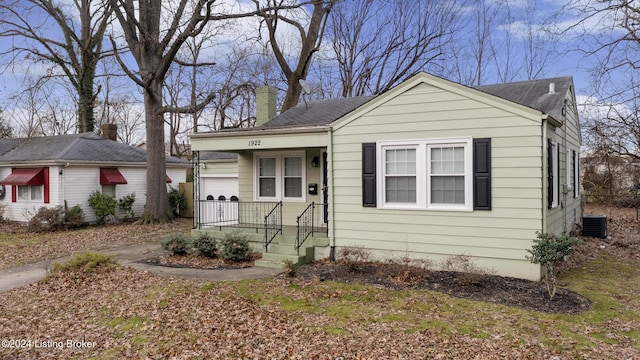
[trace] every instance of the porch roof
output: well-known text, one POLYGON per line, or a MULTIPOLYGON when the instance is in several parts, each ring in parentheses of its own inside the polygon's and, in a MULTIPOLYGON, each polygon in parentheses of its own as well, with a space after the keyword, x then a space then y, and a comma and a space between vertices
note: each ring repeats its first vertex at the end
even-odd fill
POLYGON ((327 126, 318 126, 314 127, 300 127, 285 129, 273 129, 257 128, 249 130, 234 132, 227 132, 195 134, 191 134, 191 142, 192 150, 197 151, 207 151, 211 150, 220 151, 239 151, 254 150, 277 149, 291 149, 300 148, 327 147, 329 142, 328 136, 330 128, 327 126))

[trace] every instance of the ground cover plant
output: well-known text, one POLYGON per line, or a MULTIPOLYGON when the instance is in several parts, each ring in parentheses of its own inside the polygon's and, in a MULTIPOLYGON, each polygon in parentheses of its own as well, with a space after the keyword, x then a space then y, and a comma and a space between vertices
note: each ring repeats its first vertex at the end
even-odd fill
MULTIPOLYGON (((584 237, 557 278, 560 286, 584 296, 591 304, 588 310, 569 314, 527 310, 521 307, 474 300, 439 290, 414 288, 409 284, 423 273, 399 260, 394 266, 413 270, 388 279, 393 288, 382 282, 359 283, 353 276, 349 282, 336 281, 306 266, 298 266, 295 277, 282 276, 274 279, 213 283, 205 281, 170 278, 121 266, 109 266, 93 272, 77 271, 60 272, 48 281, 3 292, 0 304, 0 339, 50 339, 54 341, 91 342, 95 347, 27 348, 0 348, 0 358, 31 359, 87 358, 110 359, 128 358, 241 359, 247 358, 334 359, 341 356, 347 359, 379 359, 470 358, 629 359, 640 358, 640 244, 616 225, 609 228, 613 238, 606 241, 584 237)), ((614 223, 633 222, 616 212, 614 223)))

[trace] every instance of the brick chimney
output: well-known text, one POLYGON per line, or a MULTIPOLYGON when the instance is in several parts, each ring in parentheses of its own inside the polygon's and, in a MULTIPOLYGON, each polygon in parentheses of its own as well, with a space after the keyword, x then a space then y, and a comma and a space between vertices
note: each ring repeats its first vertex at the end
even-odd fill
POLYGON ((103 138, 108 139, 115 141, 117 141, 117 125, 115 124, 102 124, 101 127, 101 133, 103 138))
POLYGON ((273 87, 269 86, 264 86, 256 89, 256 119, 255 126, 260 126, 264 124, 272 119, 276 116, 276 107, 277 89, 273 87))

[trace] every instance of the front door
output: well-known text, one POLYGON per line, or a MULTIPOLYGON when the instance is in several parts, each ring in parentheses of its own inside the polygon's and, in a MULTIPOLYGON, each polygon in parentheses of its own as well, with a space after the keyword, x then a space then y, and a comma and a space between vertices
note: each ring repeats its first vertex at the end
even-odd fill
POLYGON ((323 201, 323 222, 328 225, 328 203, 329 199, 328 186, 328 168, 327 153, 323 151, 322 155, 323 161, 322 179, 323 201))

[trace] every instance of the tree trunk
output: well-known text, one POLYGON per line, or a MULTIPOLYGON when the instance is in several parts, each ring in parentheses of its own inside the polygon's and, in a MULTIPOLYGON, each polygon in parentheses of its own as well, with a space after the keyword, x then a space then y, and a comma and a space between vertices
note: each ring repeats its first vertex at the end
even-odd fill
POLYGON ((147 171, 146 175, 147 187, 146 205, 140 220, 141 223, 160 223, 173 220, 174 217, 169 205, 166 187, 166 160, 164 150, 164 121, 163 116, 158 110, 163 107, 162 94, 162 80, 156 78, 151 81, 149 86, 144 93, 147 150, 147 171))
POLYGON ((96 65, 94 61, 91 64, 87 64, 78 75, 78 84, 79 88, 77 89, 79 98, 78 101, 78 129, 80 133, 87 132, 93 132, 95 123, 94 106, 93 102, 95 97, 94 90, 95 69, 96 65))

